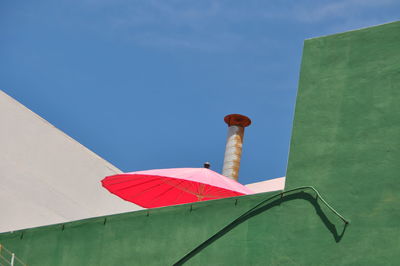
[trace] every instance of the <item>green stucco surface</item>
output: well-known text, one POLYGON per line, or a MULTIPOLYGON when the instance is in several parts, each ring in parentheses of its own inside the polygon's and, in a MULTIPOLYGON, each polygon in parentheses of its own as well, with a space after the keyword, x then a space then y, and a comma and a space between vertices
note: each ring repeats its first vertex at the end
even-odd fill
MULTIPOLYGON (((178 206, 136 212, 69 223, 9 233, 0 235, 0 241, 10 250, 16 253, 18 257, 30 265, 46 266, 55 265, 172 265, 194 248, 247 210, 275 193, 265 193, 256 195, 178 206)), ((280 200, 270 202, 230 229, 187 262, 186 265, 262 265, 299 264, 299 260, 308 262, 316 249, 335 243, 335 236, 327 226, 332 222, 341 227, 342 222, 325 209, 329 222, 324 221, 325 216, 316 214, 318 207, 308 195, 295 193, 280 200), (292 215, 293 210, 297 213, 292 215)), ((322 259, 328 261, 336 256, 332 255, 322 259)))
MULTIPOLYGON (((305 41, 287 176, 287 189, 308 185, 315 186, 333 207, 352 222, 348 227, 310 192, 296 192, 269 201, 220 234, 203 249, 188 260, 188 265, 400 265, 400 22, 380 26, 305 41)), ((29 265, 171 265, 247 210, 275 193, 254 195, 136 212, 8 233, 0 234, 0 242, 29 265)))
POLYGON ((364 265, 400 265, 400 21, 375 27, 305 41, 298 95, 297 99, 287 175, 287 188, 303 185, 313 185, 342 213, 351 219, 351 224, 347 229, 341 242, 327 246, 327 250, 318 249, 315 255, 319 260, 322 254, 333 253, 336 259, 344 260, 345 264, 364 265))

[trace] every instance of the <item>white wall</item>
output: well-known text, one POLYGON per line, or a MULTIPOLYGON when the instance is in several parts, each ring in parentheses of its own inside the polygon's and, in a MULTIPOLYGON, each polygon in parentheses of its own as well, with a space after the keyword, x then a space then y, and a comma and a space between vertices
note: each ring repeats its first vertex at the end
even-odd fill
POLYGON ((89 150, 19 103, 0 90, 0 232, 13 231, 20 229, 70 221, 93 217, 131 211, 141 209, 141 207, 125 201, 111 194, 101 186, 100 180, 109 175, 120 173, 118 169, 89 150))

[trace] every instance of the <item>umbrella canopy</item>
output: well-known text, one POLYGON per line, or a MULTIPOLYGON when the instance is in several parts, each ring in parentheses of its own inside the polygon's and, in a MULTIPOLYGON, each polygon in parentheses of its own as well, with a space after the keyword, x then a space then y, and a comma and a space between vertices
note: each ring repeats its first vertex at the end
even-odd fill
POLYGON ((101 181, 104 188, 116 195, 127 201, 132 202, 146 208, 160 207, 178 204, 217 199, 242 195, 253 194, 251 190, 235 181, 206 168, 174 168, 172 169, 162 169, 134 172, 114 175, 106 177, 101 181))

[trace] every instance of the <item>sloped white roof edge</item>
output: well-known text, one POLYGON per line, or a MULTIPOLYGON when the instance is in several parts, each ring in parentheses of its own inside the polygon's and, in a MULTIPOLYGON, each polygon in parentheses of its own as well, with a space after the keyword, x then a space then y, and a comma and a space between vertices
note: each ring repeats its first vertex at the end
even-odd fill
POLYGON ((79 142, 74 139, 58 128, 42 117, 37 114, 27 107, 0 89, 0 97, 6 97, 18 107, 24 110, 25 111, 29 112, 38 119, 50 127, 54 128, 57 132, 74 143, 80 146, 89 153, 93 156, 97 157, 99 160, 103 161, 106 166, 110 168, 110 170, 115 172, 116 174, 121 173, 122 173, 122 171, 112 164, 79 142))
POLYGON ((0 133, 0 206, 0 232, 4 232, 95 217, 143 209, 136 205, 125 201, 111 194, 101 186, 100 180, 107 176, 122 173, 119 169, 96 154, 5 93, 0 90, 0 122, 2 129, 0 133))

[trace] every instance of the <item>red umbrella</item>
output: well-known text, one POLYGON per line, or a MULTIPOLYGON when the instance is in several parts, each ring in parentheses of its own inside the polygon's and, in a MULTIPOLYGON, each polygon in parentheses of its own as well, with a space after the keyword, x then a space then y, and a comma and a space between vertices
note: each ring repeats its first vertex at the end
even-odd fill
POLYGON ((235 181, 206 168, 174 168, 172 169, 163 169, 133 172, 108 176, 101 181, 104 188, 125 200, 136 204, 146 208, 160 207, 178 204, 217 199, 242 195, 253 194, 251 190, 235 181))

